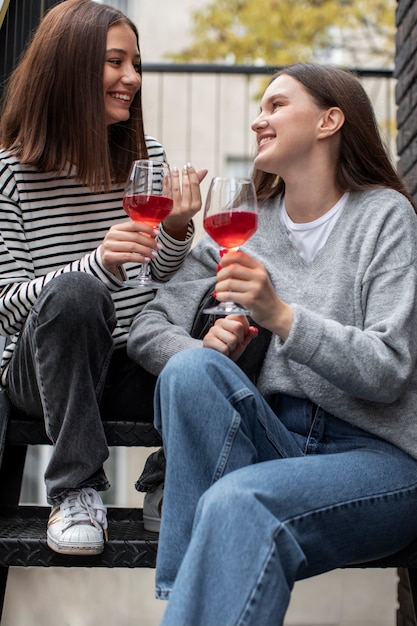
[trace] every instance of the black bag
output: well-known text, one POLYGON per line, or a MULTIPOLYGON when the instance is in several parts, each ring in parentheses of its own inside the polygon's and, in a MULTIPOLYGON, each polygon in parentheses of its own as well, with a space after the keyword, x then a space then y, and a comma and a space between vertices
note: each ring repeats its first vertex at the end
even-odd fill
MULTIPOLYGON (((272 332, 260 326, 249 317, 250 324, 258 328, 258 336, 250 342, 236 363, 245 373, 255 385, 256 385, 270 341, 272 332)), ((216 316, 212 314, 203 313, 203 310, 218 303, 213 294, 214 286, 211 286, 202 299, 199 305, 190 333, 192 337, 202 339, 216 320, 216 316)))

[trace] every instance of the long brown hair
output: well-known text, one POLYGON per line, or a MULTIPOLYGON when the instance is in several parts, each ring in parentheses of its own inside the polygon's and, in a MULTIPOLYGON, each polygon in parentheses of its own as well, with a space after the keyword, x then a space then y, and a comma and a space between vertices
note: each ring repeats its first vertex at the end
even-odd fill
POLYGON ((77 179, 94 189, 108 189, 112 183, 125 183, 132 160, 147 157, 143 126, 141 90, 136 94, 130 109, 130 119, 107 127, 103 93, 103 77, 107 34, 110 27, 121 24, 127 24, 135 34, 139 50, 139 33, 129 18, 115 8, 89 0, 65 0, 49 10, 37 30, 22 59, 8 81, 0 124, 0 144, 17 155, 21 162, 33 165, 40 171, 62 173, 67 165, 75 166, 77 179))
MULTIPOLYGON (((338 107, 343 111, 345 118, 341 131, 341 140, 339 157, 336 172, 337 182, 342 189, 356 191, 378 187, 387 187, 395 189, 407 197, 416 210, 414 201, 392 164, 382 140, 371 102, 357 77, 351 72, 333 66, 304 63, 299 63, 280 70, 272 77, 271 82, 281 75, 288 75, 299 81, 311 95, 318 107, 325 109, 332 107, 338 107)), ((280 177, 254 169, 254 181, 259 199, 264 200, 275 197, 285 190, 285 183, 280 177)))

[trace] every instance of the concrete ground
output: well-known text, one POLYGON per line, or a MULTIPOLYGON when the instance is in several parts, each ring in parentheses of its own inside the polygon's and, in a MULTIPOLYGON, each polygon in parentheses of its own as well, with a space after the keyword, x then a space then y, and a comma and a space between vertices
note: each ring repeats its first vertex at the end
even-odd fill
MULTIPOLYGON (((158 626, 165 604, 153 598, 153 570, 106 569, 25 568, 12 568, 9 573, 5 604, 1 626, 123 626, 158 626)), ((396 601, 396 570, 338 570, 315 578, 297 583, 293 595, 285 626, 394 626, 396 601)))

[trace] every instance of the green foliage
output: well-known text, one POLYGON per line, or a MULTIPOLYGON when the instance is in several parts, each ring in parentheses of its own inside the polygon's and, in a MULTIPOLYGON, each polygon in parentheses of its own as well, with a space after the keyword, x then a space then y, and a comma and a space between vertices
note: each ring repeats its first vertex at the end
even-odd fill
POLYGON ((359 56, 374 64, 392 65, 394 57, 395 17, 396 0, 214 0, 193 13, 192 45, 176 54, 170 54, 169 58, 181 62, 230 62, 241 64, 257 62, 272 65, 284 65, 299 61, 308 61, 325 58, 330 50, 339 49, 349 56, 351 63, 359 56))

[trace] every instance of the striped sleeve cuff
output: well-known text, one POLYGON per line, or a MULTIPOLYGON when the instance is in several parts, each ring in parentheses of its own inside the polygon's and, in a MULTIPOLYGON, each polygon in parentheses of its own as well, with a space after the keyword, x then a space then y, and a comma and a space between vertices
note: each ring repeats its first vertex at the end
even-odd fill
POLYGON ((172 238, 164 229, 161 224, 159 227, 160 232, 158 236, 158 241, 164 246, 159 250, 157 258, 151 260, 152 272, 154 278, 160 281, 166 281, 180 268, 191 248, 193 242, 195 230, 194 224, 191 220, 188 226, 186 239, 182 241, 172 238))

